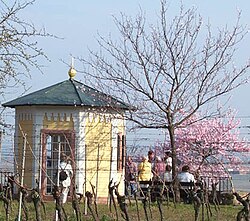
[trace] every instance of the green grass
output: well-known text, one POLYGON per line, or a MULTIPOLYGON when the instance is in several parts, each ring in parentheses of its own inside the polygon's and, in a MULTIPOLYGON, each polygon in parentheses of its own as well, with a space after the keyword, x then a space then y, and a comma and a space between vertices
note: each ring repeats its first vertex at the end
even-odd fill
MULTIPOLYGON (((188 204, 176 204, 176 209, 172 203, 168 206, 165 202, 162 207, 163 211, 164 221, 190 221, 194 220, 194 210, 192 205, 188 204)), ((236 220, 237 213, 241 210, 242 206, 220 206, 220 211, 216 212, 213 206, 211 205, 213 215, 210 219, 210 221, 232 221, 236 220)), ((112 205, 112 211, 110 212, 107 205, 98 205, 99 216, 101 221, 109 221, 116 220, 115 211, 114 207, 112 205)), ((42 220, 53 221, 55 206, 53 202, 46 202, 45 204, 47 213, 46 218, 44 214, 42 220)), ((151 204, 152 219, 149 210, 148 211, 150 219, 149 220, 157 221, 161 219, 160 218, 159 210, 156 204, 151 204)), ((68 216, 68 220, 72 221, 76 220, 70 201, 65 205, 65 209, 68 216)), ((135 203, 128 206, 129 216, 130 220, 137 220, 137 211, 135 203)), ((14 221, 18 214, 18 203, 15 201, 12 206, 12 210, 10 216, 10 221, 14 221)), ((32 203, 28 203, 29 213, 30 220, 35 220, 35 213, 34 208, 32 203)), ((84 211, 84 203, 80 203, 83 220, 87 220, 85 221, 94 220, 90 214, 86 215, 83 215, 84 211)), ((141 202, 139 205, 139 212, 140 220, 142 221, 146 220, 145 214, 141 202)), ((5 221, 5 212, 4 207, 2 202, 0 202, 0 221, 5 221)), ((119 215, 118 220, 123 220, 120 214, 120 211, 118 207, 119 215)), ((200 212, 200 219, 201 221, 201 210, 200 212)), ((207 218, 204 220, 208 220, 207 218)))

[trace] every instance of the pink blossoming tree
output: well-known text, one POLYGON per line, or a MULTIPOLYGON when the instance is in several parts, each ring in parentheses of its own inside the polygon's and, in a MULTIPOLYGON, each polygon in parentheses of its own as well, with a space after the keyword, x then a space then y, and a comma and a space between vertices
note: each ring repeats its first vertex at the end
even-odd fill
MULTIPOLYGON (((176 147, 177 157, 180 161, 182 165, 187 164, 191 166, 193 172, 198 173, 203 176, 212 177, 224 176, 228 174, 228 168, 239 169, 243 159, 250 151, 250 149, 246 141, 240 137, 238 128, 240 121, 235 118, 235 113, 231 111, 227 113, 226 118, 208 118, 198 121, 196 120, 202 118, 197 114, 193 115, 190 119, 186 120, 176 131, 176 147)), ((155 152, 162 152, 161 148, 157 147, 155 152)), ((167 142, 164 146, 170 146, 167 142)))

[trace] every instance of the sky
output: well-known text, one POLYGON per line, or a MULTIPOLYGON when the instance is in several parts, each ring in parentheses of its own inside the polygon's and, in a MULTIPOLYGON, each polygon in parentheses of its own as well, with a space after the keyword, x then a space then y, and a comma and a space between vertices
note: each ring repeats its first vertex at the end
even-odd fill
MULTIPOLYGON (((71 59, 71 55, 75 57, 88 57, 88 48, 93 49, 99 49, 96 41, 97 33, 106 36, 111 33, 114 37, 118 36, 116 28, 112 16, 119 17, 121 12, 133 17, 137 14, 139 10, 145 11, 145 15, 148 21, 154 23, 159 13, 160 5, 160 0, 125 0, 127 1, 116 0, 36 0, 34 4, 24 10, 20 16, 38 27, 43 27, 51 34, 58 36, 60 38, 42 38, 38 39, 39 45, 44 51, 51 61, 49 62, 44 60, 38 61, 44 66, 42 75, 38 70, 32 70, 31 79, 27 81, 27 86, 30 87, 28 93, 35 91, 68 79, 68 67, 64 62, 70 65, 71 59)), ((241 24, 250 28, 250 1, 244 0, 182 0, 183 4, 187 9, 193 6, 197 7, 197 12, 202 16, 204 21, 209 21, 213 27, 232 26, 236 20, 238 11, 242 10, 241 24)), ((241 126, 250 126, 250 102, 248 102, 248 97, 250 93, 250 85, 246 85, 232 93, 230 101, 230 106, 238 111, 237 115, 241 120, 241 126)), ((250 57, 250 33, 241 43, 236 64, 240 63, 250 57)), ((139 134, 134 136, 133 141, 140 145, 140 142, 154 144, 156 135, 150 132, 143 132, 142 138, 139 134)), ((180 1, 170 0, 168 13, 170 18, 177 14, 179 7, 180 1)), ((81 74, 77 74, 75 79, 87 84, 86 79, 81 74)), ((250 138, 250 129, 241 129, 242 135, 250 138)), ((16 98, 18 94, 8 94, 5 101, 8 101, 16 98)), ((82 69, 82 64, 75 62, 75 69, 82 69)), ((8 149, 12 147, 8 146, 8 149)))
MULTIPOLYGON (((27 85, 30 85, 29 93, 68 79, 67 73, 69 68, 64 62, 70 64, 71 60, 71 55, 75 57, 88 57, 88 48, 93 49, 99 49, 96 40, 97 32, 106 37, 110 32, 114 37, 118 36, 116 28, 112 16, 119 17, 121 12, 133 17, 137 14, 140 8, 145 12, 147 18, 150 22, 154 22, 159 13, 160 5, 160 0, 128 0, 124 1, 118 0, 109 0, 103 1, 99 0, 36 0, 34 4, 24 10, 20 16, 28 21, 32 22, 38 27, 44 27, 50 33, 61 38, 44 38, 38 39, 39 44, 44 50, 51 62, 42 60, 40 64, 44 65, 43 74, 36 70, 31 71, 32 79, 27 80, 27 85)), ((250 28, 250 2, 246 0, 211 0, 207 1, 201 0, 183 0, 183 5, 187 8, 195 6, 205 22, 209 21, 213 27, 221 27, 225 25, 232 26, 237 18, 237 11, 242 10, 241 24, 250 28)), ((249 84, 234 92, 231 97, 230 103, 232 107, 238 111, 238 115, 244 120, 244 125, 250 125, 250 102, 247 102, 247 96, 250 91, 249 84)), ((239 54, 237 63, 247 59, 250 55, 250 33, 242 42, 239 48, 239 54)), ((169 8, 168 12, 170 18, 177 14, 179 9, 180 1, 168 0, 169 8)), ((82 81, 86 84, 84 76, 78 74, 75 78, 82 81)), ((76 69, 81 69, 82 65, 76 61, 74 65, 76 69)), ((11 100, 17 97, 17 94, 7 96, 7 100, 11 100)))
MULTIPOLYGON (((159 0, 125 0, 127 1, 113 0, 100 1, 94 0, 74 0, 70 1, 62 0, 36 0, 35 3, 24 11, 22 16, 29 21, 33 22, 38 27, 45 27, 48 32, 62 38, 60 39, 47 38, 45 39, 38 39, 40 45, 51 60, 51 62, 41 61, 45 67, 43 76, 36 69, 32 74, 31 87, 30 92, 53 84, 61 81, 67 79, 67 75, 68 67, 61 61, 63 60, 70 65, 71 55, 78 57, 88 57, 88 48, 93 49, 99 49, 96 42, 97 32, 106 37, 110 32, 114 37, 118 34, 113 20, 113 16, 119 17, 121 12, 134 17, 138 12, 140 7, 145 12, 147 19, 153 22, 159 12, 160 5, 159 0)), ((214 27, 221 27, 224 25, 233 25, 236 20, 238 10, 242 10, 241 24, 250 26, 250 1, 224 0, 219 1, 213 0, 208 1, 196 0, 184 0, 183 3, 186 8, 195 6, 205 22, 209 20, 214 27)), ((248 59, 250 48, 250 36, 247 36, 239 49, 239 61, 248 59)), ((233 101, 243 109, 250 109, 241 97, 243 89, 234 93, 238 98, 233 101)), ((169 1, 169 11, 170 17, 176 14, 179 8, 179 1, 169 1)), ((82 66, 76 62, 74 67, 80 70, 82 66)), ((84 77, 79 75, 75 77, 80 80, 84 77)), ((250 115, 250 110, 241 113, 250 115)))

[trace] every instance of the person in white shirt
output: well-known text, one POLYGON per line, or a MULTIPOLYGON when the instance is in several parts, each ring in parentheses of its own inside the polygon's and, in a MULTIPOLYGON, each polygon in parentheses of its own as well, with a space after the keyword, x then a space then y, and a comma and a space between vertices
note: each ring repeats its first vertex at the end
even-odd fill
POLYGON ((166 151, 165 154, 164 158, 166 165, 168 165, 172 167, 172 161, 171 152, 170 151, 166 151))
POLYGON ((165 170, 166 168, 164 175, 164 180, 167 182, 172 182, 172 167, 170 165, 166 165, 166 166, 165 170))
POLYGON ((66 203, 71 183, 71 179, 73 175, 73 172, 70 160, 69 161, 67 155, 63 154, 61 156, 61 160, 59 168, 59 179, 62 190, 61 188, 61 199, 63 204, 66 203), (65 172, 67 176, 60 176, 60 172, 61 174, 63 170, 65 172))
POLYGON ((180 197, 183 199, 184 203, 191 203, 191 199, 190 192, 188 191, 191 187, 192 183, 195 183, 195 180, 194 175, 189 172, 190 170, 189 166, 188 165, 184 165, 182 168, 182 172, 178 174, 178 176, 177 177, 181 185, 180 192, 180 197), (189 183, 190 185, 186 184, 189 183))
POLYGON ((189 172, 190 169, 188 165, 184 165, 182 168, 182 172, 178 174, 178 178, 179 182, 195 182, 195 180, 194 175, 189 172))

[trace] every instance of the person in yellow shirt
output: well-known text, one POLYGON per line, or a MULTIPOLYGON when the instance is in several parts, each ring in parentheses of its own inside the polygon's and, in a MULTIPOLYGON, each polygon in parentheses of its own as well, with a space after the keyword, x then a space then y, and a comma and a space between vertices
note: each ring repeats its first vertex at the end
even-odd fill
POLYGON ((143 156, 142 161, 139 165, 138 168, 138 173, 139 181, 150 181, 152 177, 152 166, 150 162, 149 162, 147 157, 145 156, 143 156))

